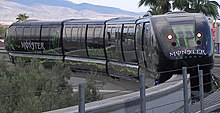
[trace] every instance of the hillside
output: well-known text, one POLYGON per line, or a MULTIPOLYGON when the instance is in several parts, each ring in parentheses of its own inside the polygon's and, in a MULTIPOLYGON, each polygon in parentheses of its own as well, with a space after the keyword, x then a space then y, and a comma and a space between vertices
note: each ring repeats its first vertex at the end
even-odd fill
POLYGON ((102 19, 123 16, 140 16, 141 14, 133 12, 122 10, 118 8, 102 6, 89 4, 88 3, 76 4, 72 2, 65 0, 3 0, 1 1, 0 2, 0 22, 10 22, 14 21, 18 14, 25 13, 31 18, 29 19, 40 19, 49 20, 60 19, 79 18, 83 18, 102 19))

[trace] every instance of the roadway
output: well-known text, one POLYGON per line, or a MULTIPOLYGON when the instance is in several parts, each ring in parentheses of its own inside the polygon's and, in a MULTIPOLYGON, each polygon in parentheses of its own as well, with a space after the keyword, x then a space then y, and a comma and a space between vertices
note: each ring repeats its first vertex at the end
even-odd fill
MULTIPOLYGON (((87 80, 90 79, 97 80, 97 82, 101 83, 105 83, 102 85, 103 84, 99 85, 102 86, 100 90, 98 91, 102 94, 103 98, 108 98, 121 95, 126 94, 140 90, 139 89, 139 82, 137 81, 131 80, 119 79, 115 79, 108 76, 100 75, 91 74, 78 72, 74 72, 76 73, 72 73, 70 80, 68 81, 72 86, 76 86, 80 84, 78 83, 87 83, 87 80)), ((74 87, 74 91, 77 91, 78 89, 78 87, 74 87)))

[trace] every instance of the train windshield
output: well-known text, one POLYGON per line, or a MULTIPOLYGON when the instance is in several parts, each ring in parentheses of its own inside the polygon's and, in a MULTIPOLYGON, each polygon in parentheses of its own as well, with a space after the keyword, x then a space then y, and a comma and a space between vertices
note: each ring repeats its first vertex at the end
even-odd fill
POLYGON ((189 48, 190 47, 195 47, 196 45, 195 41, 196 41, 195 35, 194 31, 195 33, 195 28, 194 21, 186 21, 182 22, 174 22, 170 23, 172 29, 174 34, 175 34, 176 38, 176 39, 178 46, 189 48))

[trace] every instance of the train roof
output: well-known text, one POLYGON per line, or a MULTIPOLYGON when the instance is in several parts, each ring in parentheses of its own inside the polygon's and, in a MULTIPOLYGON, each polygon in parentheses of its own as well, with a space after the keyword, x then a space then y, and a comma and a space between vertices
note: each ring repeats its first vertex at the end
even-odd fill
POLYGON ((12 26, 33 26, 48 25, 61 25, 63 21, 44 21, 32 20, 28 20, 26 21, 20 22, 16 22, 11 25, 12 26))
POLYGON ((135 22, 139 19, 135 18, 129 17, 120 17, 118 18, 114 18, 107 20, 75 20, 67 21, 63 24, 65 25, 74 24, 110 24, 125 23, 137 23, 135 22))
POLYGON ((64 22, 64 25, 79 24, 104 24, 106 20, 95 20, 83 19, 79 19, 77 20, 72 20, 64 22))
MULTIPOLYGON (((80 19, 66 19, 66 20, 52 21, 47 21, 33 20, 28 20, 20 22, 16 22, 10 25, 13 26, 39 26, 44 25, 42 26, 47 25, 52 25, 50 26, 57 25, 62 25, 63 23, 69 21, 78 20, 80 19)), ((82 20, 81 18, 80 20, 82 20)))
POLYGON ((115 18, 111 19, 105 23, 107 24, 111 24, 124 23, 124 24, 129 23, 136 23, 138 19, 133 17, 118 17, 120 18, 115 18))
POLYGON ((107 20, 98 20, 80 19, 71 19, 56 21, 47 21, 29 20, 25 20, 27 21, 13 23, 11 26, 41 26, 51 25, 49 26, 58 25, 65 25, 82 24, 101 24, 99 25, 108 24, 117 24, 121 23, 126 24, 130 24, 141 23, 149 21, 152 19, 158 18, 157 19, 161 18, 174 19, 178 19, 178 17, 192 17, 190 18, 197 16, 201 16, 204 14, 196 13, 189 13, 181 11, 177 11, 179 12, 169 12, 165 14, 161 15, 148 16, 143 18, 125 17, 114 18, 107 20))
POLYGON ((184 17, 189 17, 200 16, 204 16, 204 14, 198 13, 190 13, 183 11, 176 11, 174 12, 169 12, 162 15, 157 15, 153 16, 153 18, 156 17, 160 17, 171 18, 184 17))

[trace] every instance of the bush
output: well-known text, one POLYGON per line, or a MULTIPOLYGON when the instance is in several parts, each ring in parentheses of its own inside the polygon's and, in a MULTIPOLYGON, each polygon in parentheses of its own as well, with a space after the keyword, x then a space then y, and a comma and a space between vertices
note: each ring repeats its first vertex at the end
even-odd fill
POLYGON ((85 95, 86 99, 86 103, 96 101, 103 99, 102 95, 100 94, 99 89, 101 89, 106 83, 105 79, 104 81, 102 77, 101 78, 99 74, 98 76, 96 72, 90 72, 92 73, 88 73, 86 80, 87 82, 85 91, 86 97, 85 95))
MULTIPOLYGON (((19 59, 19 57, 16 61, 16 65, 9 65, 0 60, 0 113, 39 113, 45 111, 49 111, 63 108, 71 106, 77 105, 78 101, 77 102, 78 92, 73 92, 73 87, 68 85, 67 81, 70 79, 71 71, 68 67, 63 68, 64 66, 62 62, 58 62, 51 68, 46 68, 40 63, 39 59, 19 59)), ((86 93, 85 98, 86 102, 91 102, 103 99, 101 94, 100 96, 99 90, 106 82, 99 76, 97 76, 97 73, 88 73, 87 76, 87 80, 85 92, 86 93)))
POLYGON ((5 32, 5 28, 1 27, 0 28, 0 37, 3 37, 5 32))
POLYGON ((36 62, 32 62, 27 65, 22 65, 10 66, 1 61, 0 64, 0 112, 9 113, 38 113, 43 111, 47 111, 71 106, 77 104, 76 96, 72 91, 72 87, 68 86, 66 79, 70 78, 71 73, 69 69, 63 68, 63 64, 57 64, 51 69, 46 69, 40 64, 36 62))

